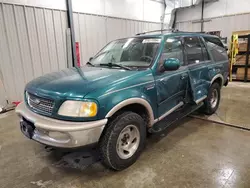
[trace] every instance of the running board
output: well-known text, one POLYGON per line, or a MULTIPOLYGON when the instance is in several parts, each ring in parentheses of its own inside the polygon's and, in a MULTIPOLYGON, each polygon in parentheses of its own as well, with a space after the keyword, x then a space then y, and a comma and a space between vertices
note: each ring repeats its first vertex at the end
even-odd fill
POLYGON ((197 104, 198 104, 203 101, 207 98, 207 95, 204 96, 194 102, 197 104))
POLYGON ((190 114, 200 108, 203 104, 203 102, 202 102, 197 105, 193 105, 189 104, 185 105, 183 108, 172 113, 165 118, 161 121, 160 121, 153 125, 154 126, 147 131, 150 133, 156 133, 160 132, 164 130, 168 127, 174 123, 190 114))

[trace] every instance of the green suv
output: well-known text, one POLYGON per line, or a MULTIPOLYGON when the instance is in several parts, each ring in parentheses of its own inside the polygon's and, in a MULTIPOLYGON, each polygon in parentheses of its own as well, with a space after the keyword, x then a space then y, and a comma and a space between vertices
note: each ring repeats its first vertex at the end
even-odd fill
POLYGON ((161 34, 139 34, 134 37, 120 39, 110 42, 89 61, 85 66, 72 68, 48 74, 35 79, 26 85, 24 102, 18 105, 16 112, 20 117, 21 132, 29 138, 46 145, 54 147, 71 148, 95 144, 99 147, 103 163, 114 170, 121 170, 133 164, 137 159, 144 148, 147 132, 154 133, 161 131, 178 120, 186 116, 199 108, 206 114, 212 114, 217 110, 220 100, 220 91, 222 86, 227 84, 228 76, 228 59, 226 50, 218 37, 199 33, 173 32, 161 34))

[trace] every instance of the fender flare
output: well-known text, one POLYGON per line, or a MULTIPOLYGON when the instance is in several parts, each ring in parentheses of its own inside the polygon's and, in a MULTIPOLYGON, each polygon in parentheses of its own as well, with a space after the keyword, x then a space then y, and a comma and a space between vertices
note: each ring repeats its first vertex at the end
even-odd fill
POLYGON ((224 83, 224 79, 222 75, 223 74, 216 74, 212 79, 210 83, 211 86, 217 78, 221 78, 221 87, 223 87, 224 83))
POLYGON ((116 105, 106 114, 105 118, 109 118, 110 117, 114 114, 119 110, 124 107, 132 104, 139 104, 145 107, 147 111, 149 116, 149 122, 151 127, 154 123, 154 114, 151 106, 147 100, 140 98, 130 98, 128 99, 127 99, 121 102, 116 105))

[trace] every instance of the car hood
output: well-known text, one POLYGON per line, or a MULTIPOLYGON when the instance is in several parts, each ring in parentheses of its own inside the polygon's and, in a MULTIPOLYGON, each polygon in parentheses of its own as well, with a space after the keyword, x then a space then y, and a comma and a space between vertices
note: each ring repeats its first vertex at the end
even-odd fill
POLYGON ((73 98, 83 98, 87 94, 92 91, 96 89, 103 88, 107 86, 113 85, 128 79, 141 71, 128 71, 121 69, 113 69, 97 67, 89 67, 85 66, 80 68, 72 68, 44 75, 33 80, 27 84, 26 89, 27 91, 37 95, 54 97, 73 98))

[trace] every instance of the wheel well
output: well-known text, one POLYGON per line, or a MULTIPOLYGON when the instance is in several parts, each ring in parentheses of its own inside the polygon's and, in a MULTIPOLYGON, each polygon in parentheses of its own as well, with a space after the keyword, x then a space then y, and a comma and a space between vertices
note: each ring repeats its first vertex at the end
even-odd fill
POLYGON ((112 115, 113 116, 108 119, 112 119, 118 115, 126 111, 130 111, 136 113, 141 116, 144 120, 147 126, 147 128, 150 124, 150 119, 149 114, 147 110, 143 105, 139 104, 129 104, 131 105, 124 106, 124 107, 120 109, 112 115))
POLYGON ((215 79, 212 84, 214 83, 218 83, 220 86, 221 88, 223 83, 222 84, 222 79, 223 78, 219 77, 215 79))

